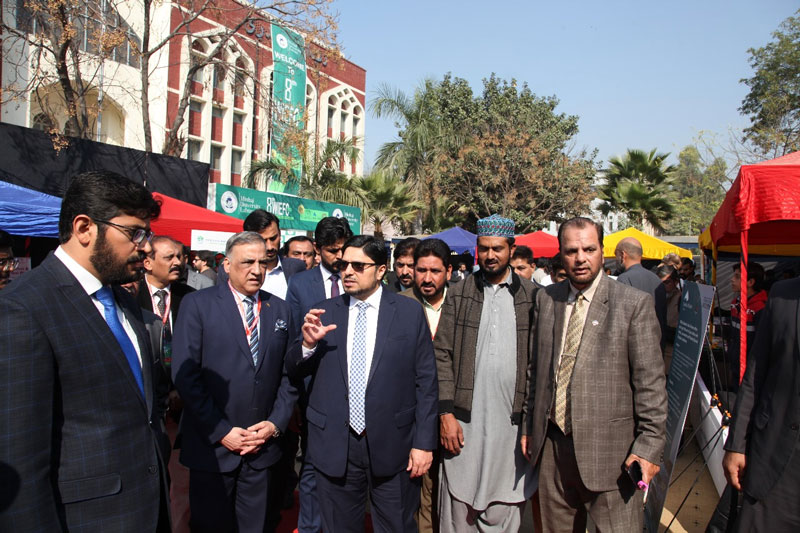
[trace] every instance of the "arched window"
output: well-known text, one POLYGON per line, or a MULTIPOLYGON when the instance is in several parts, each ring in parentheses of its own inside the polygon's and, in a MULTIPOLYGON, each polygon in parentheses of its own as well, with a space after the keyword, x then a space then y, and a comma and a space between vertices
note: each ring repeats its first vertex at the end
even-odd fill
POLYGON ((55 124, 52 118, 48 115, 44 113, 40 113, 35 115, 32 122, 32 128, 43 132, 47 133, 51 132, 54 128, 55 124))

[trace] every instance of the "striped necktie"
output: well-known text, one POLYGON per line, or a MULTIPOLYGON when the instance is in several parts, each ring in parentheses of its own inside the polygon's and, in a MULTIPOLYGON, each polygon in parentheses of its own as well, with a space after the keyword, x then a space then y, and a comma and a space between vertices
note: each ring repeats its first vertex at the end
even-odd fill
POLYGON ((246 315, 245 317, 250 331, 249 339, 248 340, 254 366, 256 366, 258 361, 258 353, 259 337, 257 323, 257 319, 254 312, 255 299, 251 296, 247 296, 244 300, 246 315))

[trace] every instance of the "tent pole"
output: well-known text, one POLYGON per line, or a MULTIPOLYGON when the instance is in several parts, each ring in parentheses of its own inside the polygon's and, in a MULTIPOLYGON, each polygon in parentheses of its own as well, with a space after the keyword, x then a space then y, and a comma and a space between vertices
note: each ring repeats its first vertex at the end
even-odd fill
POLYGON ((742 230, 740 234, 741 249, 740 260, 740 330, 740 363, 739 382, 741 385, 746 367, 747 351, 747 314, 748 308, 747 304, 748 296, 747 290, 748 276, 748 230, 742 230))

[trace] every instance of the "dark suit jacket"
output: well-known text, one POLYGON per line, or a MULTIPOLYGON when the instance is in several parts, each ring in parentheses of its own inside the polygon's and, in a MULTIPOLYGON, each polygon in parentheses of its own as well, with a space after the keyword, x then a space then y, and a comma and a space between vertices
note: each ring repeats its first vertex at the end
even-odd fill
POLYGON ((154 398, 151 348, 140 310, 130 294, 116 286, 113 294, 135 331, 141 355, 145 398, 141 394, 122 349, 88 294, 59 259, 50 254, 42 264, 0 293, 0 414, 0 470, 4 470, 0 490, 0 531, 155 531, 159 513, 159 499, 166 488, 166 465, 159 417, 158 401, 154 398))
MULTIPOLYGON (((176 323, 178 314, 183 297, 195 291, 192 287, 180 282, 173 282, 170 286, 170 312, 173 328, 176 323)), ((147 282, 143 279, 139 282, 139 286, 136 298, 138 304, 144 309, 151 312, 156 312, 153 308, 153 300, 148 289, 147 282)))
MULTIPOLYGON (((628 454, 633 453, 652 463, 660 464, 665 441, 667 406, 663 360, 659 348, 659 328, 651 296, 603 276, 599 283, 588 310, 571 382, 572 434, 577 462, 582 481, 590 491, 618 490, 617 479, 623 474, 622 466, 628 454)), ((569 280, 538 290, 534 312, 529 372, 531 385, 529 400, 527 433, 532 440, 532 455, 538 462, 544 442, 553 401, 566 303, 569 295, 569 280)))
POLYGON ((737 398, 736 406, 725 449, 748 455, 743 490, 758 501, 767 496, 783 472, 798 442, 800 428, 800 278, 776 283, 770 292, 766 308, 759 324, 752 348, 748 355, 746 371, 737 398))
POLYGON ((619 276, 616 280, 648 293, 654 298, 656 315, 658 319, 661 330, 662 338, 662 347, 666 334, 666 324, 667 302, 666 288, 656 274, 646 269, 640 264, 634 264, 619 276))
MULTIPOLYGON (((410 299, 383 289, 378 318, 375 349, 369 374, 365 399, 366 429, 369 441, 370 466, 374 476, 391 476, 406 469, 411 448, 434 450, 437 446, 437 413, 438 393, 435 362, 429 329, 421 306, 410 299)), ((296 341, 287 356, 287 368, 291 376, 299 378, 311 373, 313 381, 306 413, 308 424, 308 454, 315 467, 329 476, 340 477, 345 474, 348 453, 349 421, 347 343, 349 295, 323 301, 318 307, 326 310, 321 319, 324 324, 336 323, 337 328, 320 341, 313 356, 303 361, 300 340, 296 341)))
POLYGON ((388 289, 392 292, 399 293, 407 289, 401 284, 394 271, 389 271, 385 276, 385 281, 384 288, 388 289))
MULTIPOLYGON (((287 303, 263 290, 259 293, 262 301, 258 364, 254 367, 240 312, 233 294, 227 284, 190 294, 184 299, 173 340, 172 378, 185 406, 181 422, 181 462, 189 468, 212 472, 231 472, 241 464, 242 457, 226 449, 219 442, 234 427, 246 428, 260 421, 269 420, 282 432, 286 430, 297 396, 295 388, 290 385, 284 369, 284 355, 288 345, 291 317, 287 303)), ((280 457, 280 448, 274 440, 270 440, 248 460, 257 469, 276 463, 280 457)))
MULTIPOLYGON (((288 283, 289 279, 295 274, 306 270, 306 265, 304 261, 299 259, 281 256, 280 259, 284 275, 288 283)), ((216 285, 227 285, 228 279, 228 274, 225 272, 224 267, 220 266, 217 273, 216 285)))
POLYGON ((318 303, 326 299, 325 289, 321 269, 317 266, 310 270, 299 272, 289 280, 286 300, 291 309, 293 321, 293 340, 299 335, 305 314, 318 303))

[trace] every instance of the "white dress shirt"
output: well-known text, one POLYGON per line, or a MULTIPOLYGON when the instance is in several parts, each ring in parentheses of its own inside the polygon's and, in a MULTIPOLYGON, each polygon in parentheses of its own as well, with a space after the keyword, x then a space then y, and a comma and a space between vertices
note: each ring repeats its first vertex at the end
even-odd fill
MULTIPOLYGON (((323 281, 325 293, 325 298, 327 299, 331 298, 332 286, 333 281, 329 278, 334 274, 328 270, 321 262, 319 266, 323 281)), ((339 295, 344 294, 340 274, 335 274, 340 278, 336 281, 339 289, 339 295)))
POLYGON ((276 267, 266 273, 261 289, 266 291, 284 300, 285 300, 288 288, 288 284, 282 266, 280 257, 278 255, 276 267))
MULTIPOLYGON (((364 301, 369 305, 366 311, 367 326, 366 337, 366 365, 367 375, 369 375, 375 347, 379 309, 382 292, 382 284, 379 284, 377 290, 364 301)), ((348 375, 348 381, 350 376, 352 347, 353 348, 354 333, 356 321, 359 311, 356 303, 360 301, 358 298, 351 296, 348 312, 347 351, 348 375)))
MULTIPOLYGON (((60 245, 53 254, 57 257, 77 280, 81 286, 91 298, 93 303, 105 322, 105 314, 103 305, 94 294, 103 287, 102 282, 82 266, 74 259, 73 259, 60 245)), ((141 366, 141 354, 138 339, 132 326, 119 306, 115 301, 117 315, 136 352, 139 363, 141 366)))
POLYGON ((150 295, 153 312, 160 317, 163 322, 164 317, 160 315, 158 308, 159 299, 155 294, 158 290, 162 290, 166 291, 167 297, 165 304, 168 317, 167 320, 169 324, 170 331, 174 331, 172 320, 171 306, 172 302, 170 286, 169 283, 164 289, 160 289, 150 284, 147 275, 145 275, 145 281, 150 295))
MULTIPOLYGON (((249 326, 246 319, 246 306, 244 301, 247 296, 233 288, 229 283, 229 287, 235 298, 237 306, 239 310, 245 332, 246 333, 249 326)), ((259 343, 261 339, 260 328, 260 313, 258 313, 258 305, 260 296, 257 292, 254 296, 253 311, 256 318, 256 328, 259 334, 259 343)))

